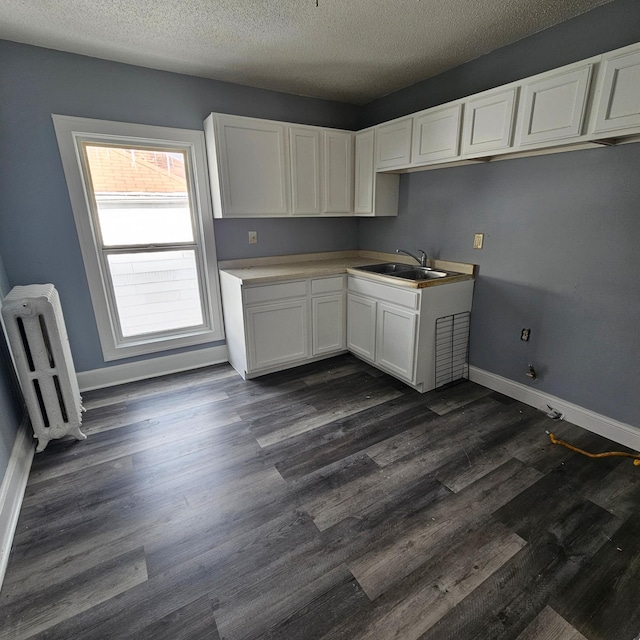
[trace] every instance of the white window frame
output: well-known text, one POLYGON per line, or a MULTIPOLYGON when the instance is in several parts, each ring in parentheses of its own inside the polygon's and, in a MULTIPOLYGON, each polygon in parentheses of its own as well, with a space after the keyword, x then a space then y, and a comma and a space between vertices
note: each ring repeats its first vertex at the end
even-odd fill
MULTIPOLYGON (((207 171, 204 133, 200 131, 90 119, 53 114, 52 116, 84 263, 104 359, 109 361, 223 340, 224 332, 214 236, 213 219, 207 171), (85 187, 84 161, 81 146, 83 142, 151 147, 163 149, 186 150, 190 167, 190 192, 195 221, 194 238, 197 246, 198 270, 203 313, 203 325, 198 327, 123 338, 119 326, 118 314, 109 275, 106 270, 99 233, 94 221, 93 197, 85 187)), ((148 245, 151 251, 164 250, 164 246, 148 245)), ((132 252, 141 251, 140 246, 136 245, 132 252)))

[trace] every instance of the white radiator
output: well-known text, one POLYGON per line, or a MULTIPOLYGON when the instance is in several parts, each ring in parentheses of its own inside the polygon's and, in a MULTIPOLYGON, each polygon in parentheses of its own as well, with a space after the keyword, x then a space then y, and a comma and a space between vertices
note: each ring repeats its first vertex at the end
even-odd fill
POLYGON ((15 360, 19 379, 35 435, 38 440, 37 452, 43 451, 50 440, 72 435, 79 440, 87 438, 80 430, 83 408, 58 293, 52 284, 15 286, 3 300, 2 311, 7 335, 15 360))

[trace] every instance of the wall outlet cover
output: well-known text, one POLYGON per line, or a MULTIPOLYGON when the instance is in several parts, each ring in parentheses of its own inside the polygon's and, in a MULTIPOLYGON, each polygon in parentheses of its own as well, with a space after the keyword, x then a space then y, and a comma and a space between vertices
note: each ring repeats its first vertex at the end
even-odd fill
POLYGON ((257 231, 250 231, 248 232, 249 244, 257 244, 258 240, 257 239, 257 231))
POLYGON ((475 233, 474 237, 473 246, 474 249, 482 249, 483 247, 484 234, 482 233, 475 233))

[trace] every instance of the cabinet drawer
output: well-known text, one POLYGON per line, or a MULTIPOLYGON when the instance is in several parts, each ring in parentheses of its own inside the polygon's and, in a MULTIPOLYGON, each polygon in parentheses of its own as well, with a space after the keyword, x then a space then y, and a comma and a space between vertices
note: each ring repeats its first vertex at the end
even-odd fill
POLYGON ((294 281, 247 287, 244 291, 244 298, 247 305, 252 304, 268 302, 298 297, 303 297, 307 295, 307 281, 294 281))
POLYGON ((364 279, 350 276, 348 284, 349 291, 363 295, 377 298, 381 300, 406 307, 410 309, 418 309, 420 293, 416 291, 403 289, 396 287, 381 284, 364 279))
POLYGON ((311 280, 311 294, 321 294, 333 292, 341 292, 344 288, 344 276, 341 275, 311 280))

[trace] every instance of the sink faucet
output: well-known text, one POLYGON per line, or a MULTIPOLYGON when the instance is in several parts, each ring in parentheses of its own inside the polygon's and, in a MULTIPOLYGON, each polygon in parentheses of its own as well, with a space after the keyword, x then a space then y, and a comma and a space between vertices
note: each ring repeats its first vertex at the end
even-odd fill
POLYGON ((398 254, 405 254, 413 258, 423 267, 427 267, 427 254, 423 250, 419 250, 421 255, 422 256, 418 257, 412 253, 404 249, 397 249, 396 252, 398 254))

